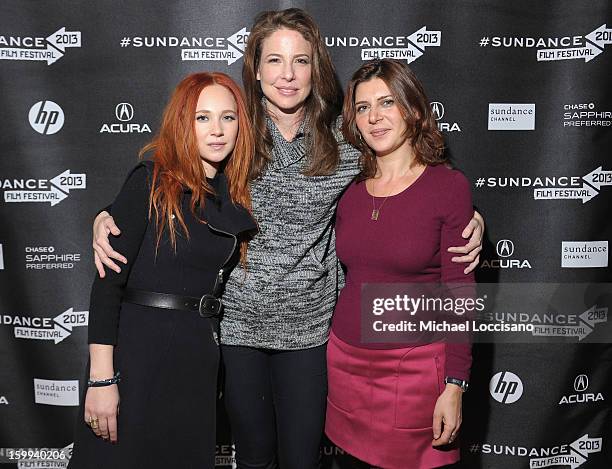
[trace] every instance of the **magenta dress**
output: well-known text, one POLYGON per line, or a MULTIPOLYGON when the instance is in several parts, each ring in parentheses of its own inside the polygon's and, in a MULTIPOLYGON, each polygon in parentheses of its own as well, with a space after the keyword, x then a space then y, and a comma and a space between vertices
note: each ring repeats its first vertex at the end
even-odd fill
MULTIPOLYGON (((459 459, 458 443, 434 449, 432 426, 434 406, 444 387, 444 376, 468 380, 471 363, 471 345, 441 342, 409 347, 399 344, 363 344, 360 332, 360 292, 362 283, 474 283, 473 274, 463 274, 464 265, 451 262, 452 254, 447 252, 448 247, 466 244, 460 233, 472 217, 473 211, 469 182, 460 172, 439 165, 428 166, 415 182, 401 193, 388 198, 380 210, 379 220, 371 220, 372 197, 367 191, 365 182, 353 183, 339 201, 336 224, 337 254, 347 271, 346 284, 342 291, 333 317, 332 330, 328 347, 328 376, 329 384, 326 429, 327 436, 342 449, 367 463, 388 469, 402 468, 411 469, 432 468, 454 463, 459 459)), ((376 208, 381 205, 383 198, 376 198, 376 208)))

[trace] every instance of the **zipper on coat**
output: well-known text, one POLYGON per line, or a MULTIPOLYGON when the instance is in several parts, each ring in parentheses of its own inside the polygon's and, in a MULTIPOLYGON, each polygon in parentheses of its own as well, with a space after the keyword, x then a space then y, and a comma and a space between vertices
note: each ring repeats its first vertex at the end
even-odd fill
POLYGON ((230 253, 224 262, 221 266, 220 271, 222 274, 225 267, 229 262, 233 255, 236 248, 237 242, 237 236, 231 233, 222 230, 215 227, 209 223, 208 224, 209 228, 213 230, 214 231, 224 234, 233 238, 233 245, 232 249, 230 253))
MULTIPOLYGON (((208 223, 210 229, 219 233, 229 236, 233 239, 233 246, 229 254, 219 269, 215 283, 215 287, 223 285, 224 281, 223 274, 224 276, 224 270, 226 266, 230 261, 234 254, 237 244, 237 236, 233 234, 217 228, 208 223)), ((220 344, 218 334, 213 325, 212 318, 209 321, 213 338, 217 346, 220 344)))

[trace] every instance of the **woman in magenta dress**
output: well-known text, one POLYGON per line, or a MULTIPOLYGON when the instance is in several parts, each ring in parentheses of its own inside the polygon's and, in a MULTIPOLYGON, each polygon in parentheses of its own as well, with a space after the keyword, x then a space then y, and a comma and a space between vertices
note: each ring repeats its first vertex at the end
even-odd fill
POLYGON ((462 394, 467 388, 471 363, 471 345, 441 340, 419 345, 363 343, 360 330, 360 306, 361 286, 365 283, 474 283, 473 274, 465 274, 462 266, 452 262, 447 248, 460 242, 462 229, 473 213, 469 182, 460 172, 450 169, 443 155, 443 138, 438 130, 422 85, 406 65, 394 60, 378 60, 364 65, 353 75, 345 98, 343 131, 347 140, 362 151, 360 175, 344 194, 338 205, 336 228, 338 257, 347 271, 346 284, 340 295, 333 319, 332 330, 327 352, 329 384, 326 433, 334 443, 360 460, 384 468, 431 468, 451 464, 459 460, 459 450, 455 439, 461 423, 462 394))

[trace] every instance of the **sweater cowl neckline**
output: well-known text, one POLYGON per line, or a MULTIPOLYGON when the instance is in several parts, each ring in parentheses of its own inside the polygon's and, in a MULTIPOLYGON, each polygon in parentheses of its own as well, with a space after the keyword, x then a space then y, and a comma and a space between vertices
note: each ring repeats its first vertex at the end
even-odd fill
MULTIPOLYGON (((276 124, 270 116, 266 114, 266 125, 272 139, 272 158, 269 165, 269 169, 281 169, 294 164, 305 158, 305 137, 306 133, 310 127, 308 118, 306 117, 302 120, 294 137, 291 141, 287 141, 283 136, 276 124)), ((266 109, 266 101, 264 97, 262 103, 266 109)))

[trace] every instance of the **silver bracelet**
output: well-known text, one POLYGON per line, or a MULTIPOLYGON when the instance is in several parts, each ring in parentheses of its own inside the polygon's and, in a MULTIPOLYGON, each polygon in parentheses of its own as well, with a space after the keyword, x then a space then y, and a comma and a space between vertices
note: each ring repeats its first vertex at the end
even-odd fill
POLYGON ((119 383, 120 381, 120 373, 121 372, 117 371, 112 378, 110 378, 102 380, 88 380, 87 385, 87 387, 101 387, 108 386, 119 383))

